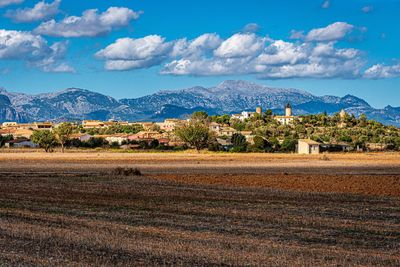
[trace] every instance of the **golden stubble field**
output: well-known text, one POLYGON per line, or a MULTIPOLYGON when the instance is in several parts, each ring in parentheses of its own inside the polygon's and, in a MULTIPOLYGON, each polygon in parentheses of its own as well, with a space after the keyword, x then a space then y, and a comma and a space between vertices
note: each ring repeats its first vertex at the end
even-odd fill
POLYGON ((19 151, 18 153, 0 153, 0 266, 109 266, 158 265, 198 266, 211 265, 320 266, 400 266, 400 153, 336 154, 308 156, 277 154, 145 153, 79 152, 45 154, 40 152, 19 151), (113 173, 116 167, 139 167, 143 176, 120 176, 113 173))

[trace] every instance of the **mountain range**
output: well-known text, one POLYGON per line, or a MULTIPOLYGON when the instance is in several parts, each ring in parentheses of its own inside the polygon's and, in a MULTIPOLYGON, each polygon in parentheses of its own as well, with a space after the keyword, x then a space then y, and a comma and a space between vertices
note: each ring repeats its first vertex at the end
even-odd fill
POLYGON ((347 95, 343 97, 331 96, 316 96, 303 90, 279 88, 272 88, 245 81, 234 81, 228 80, 214 87, 207 88, 198 86, 186 89, 170 91, 162 91, 147 96, 131 99, 122 99, 118 100, 102 94, 87 90, 75 88, 70 88, 59 92, 34 95, 10 92, 0 88, 0 122, 11 121, 22 122, 45 121, 74 121, 87 119, 100 120, 159 121, 169 118, 184 118, 195 111, 203 110, 211 114, 227 114, 238 113, 245 110, 254 110, 257 106, 261 106, 265 109, 270 108, 277 114, 282 113, 284 105, 289 102, 292 104, 294 114, 314 114, 324 112, 331 114, 338 112, 342 109, 357 116, 364 113, 369 119, 373 119, 388 125, 400 126, 400 107, 394 107, 388 106, 382 109, 375 109, 362 99, 351 95, 347 95))

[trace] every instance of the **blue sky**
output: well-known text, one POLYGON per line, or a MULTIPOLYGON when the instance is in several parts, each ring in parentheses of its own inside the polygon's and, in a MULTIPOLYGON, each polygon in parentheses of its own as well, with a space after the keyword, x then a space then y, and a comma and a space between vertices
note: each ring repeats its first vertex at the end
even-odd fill
POLYGON ((12 91, 31 93, 49 92, 71 87, 89 89, 119 98, 129 98, 141 96, 163 89, 178 89, 197 85, 212 86, 226 79, 243 79, 271 86, 300 88, 319 95, 338 95, 353 94, 363 98, 377 108, 387 105, 400 106, 400 40, 399 23, 400 1, 393 0, 367 1, 311 0, 305 1, 283 0, 279 1, 257 0, 186 1, 182 0, 111 0, 105 1, 85 0, 81 1, 63 0, 0 0, 0 86, 12 91))

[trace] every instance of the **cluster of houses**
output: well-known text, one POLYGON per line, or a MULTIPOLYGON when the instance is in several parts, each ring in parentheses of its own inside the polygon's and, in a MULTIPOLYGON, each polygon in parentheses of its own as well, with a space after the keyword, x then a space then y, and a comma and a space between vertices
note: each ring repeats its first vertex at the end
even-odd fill
MULTIPOLYGON (((281 115, 274 116, 273 118, 277 121, 281 123, 283 125, 289 125, 293 124, 295 119, 299 117, 293 116, 292 108, 289 102, 285 107, 285 115, 281 116, 281 115)), ((239 114, 235 114, 231 115, 232 120, 233 119, 237 119, 241 121, 254 117, 257 114, 262 115, 262 109, 261 107, 257 107, 255 112, 245 111, 244 111, 239 114)))
MULTIPOLYGON (((132 123, 128 122, 109 120, 111 121, 87 120, 82 121, 81 127, 84 129, 99 129, 108 128, 117 125, 127 126, 132 125, 138 125, 142 126, 143 130, 135 134, 125 134, 121 133, 105 135, 91 135, 87 133, 81 133, 73 134, 69 139, 75 139, 85 143, 92 138, 101 138, 105 140, 110 144, 116 145, 126 149, 133 149, 138 147, 138 143, 142 142, 149 144, 157 139, 158 144, 171 147, 184 145, 174 134, 174 130, 187 124, 189 120, 173 119, 167 119, 162 122, 136 122, 132 123)), ((5 142, 5 146, 18 148, 25 147, 35 148, 38 146, 29 140, 34 131, 39 130, 50 130, 59 126, 50 122, 40 122, 20 124, 15 122, 4 122, 0 129, 0 135, 4 136, 8 135, 12 135, 15 139, 5 142)), ((253 144, 254 136, 252 131, 238 131, 230 126, 214 122, 212 122, 208 125, 211 132, 215 134, 217 142, 223 147, 228 148, 232 147, 231 138, 234 134, 239 133, 243 135, 249 144, 253 144)), ((349 151, 353 149, 350 145, 343 143, 333 144, 323 144, 307 139, 299 139, 297 147, 297 153, 302 154, 318 154, 322 151, 326 151, 334 147, 338 149, 337 151, 349 151)), ((289 102, 285 107, 285 115, 272 117, 282 125, 290 125, 294 123, 295 119, 302 119, 293 115, 292 108, 289 102)), ((232 114, 230 118, 242 121, 252 118, 257 114, 262 115, 262 107, 257 107, 255 112, 245 111, 239 114, 232 114)), ((342 110, 340 113, 341 122, 340 127, 345 127, 344 119, 347 114, 342 110)), ((385 146, 381 145, 378 147, 371 147, 371 149, 378 150, 384 150, 385 146)))

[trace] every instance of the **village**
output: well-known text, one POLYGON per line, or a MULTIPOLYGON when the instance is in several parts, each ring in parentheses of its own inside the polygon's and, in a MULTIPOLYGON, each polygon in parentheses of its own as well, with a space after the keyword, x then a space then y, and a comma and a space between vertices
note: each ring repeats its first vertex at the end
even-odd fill
MULTIPOLYGON (((129 150, 151 149, 166 150, 182 150, 196 146, 178 134, 177 129, 184 129, 198 120, 208 129, 207 138, 199 148, 207 148, 211 151, 256 152, 287 152, 303 154, 319 154, 323 152, 375 151, 380 150, 397 149, 399 140, 399 132, 397 128, 391 127, 391 131, 396 130, 391 142, 369 142, 365 139, 363 144, 359 144, 350 138, 325 138, 315 137, 315 133, 321 130, 326 133, 326 129, 343 130, 357 126, 348 122, 356 119, 348 114, 343 110, 334 116, 320 115, 331 118, 334 122, 334 127, 330 125, 321 126, 314 122, 310 122, 310 116, 295 116, 289 102, 284 108, 285 115, 273 115, 270 110, 263 112, 262 107, 257 107, 254 112, 246 111, 236 114, 210 117, 204 112, 198 112, 185 120, 172 118, 161 122, 139 122, 84 120, 80 123, 68 123, 71 127, 71 131, 67 135, 64 144, 68 147, 85 148, 108 147, 116 149, 129 150)), ((0 131, 3 147, 12 149, 25 148, 38 148, 43 146, 32 141, 32 136, 35 132, 46 131, 55 132, 63 123, 41 122, 29 123, 3 122, 0 131)), ((384 132, 381 136, 386 137, 384 132)))

